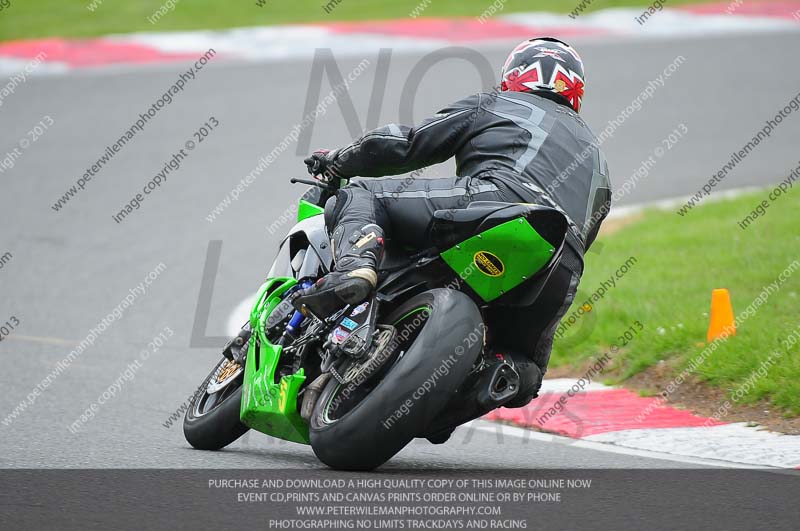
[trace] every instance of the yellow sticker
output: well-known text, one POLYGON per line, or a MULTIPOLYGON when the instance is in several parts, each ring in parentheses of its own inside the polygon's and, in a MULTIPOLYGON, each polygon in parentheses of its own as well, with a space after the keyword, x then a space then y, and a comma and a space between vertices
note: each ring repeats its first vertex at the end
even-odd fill
POLYGON ((490 277, 497 277, 502 275, 505 268, 503 262, 495 255, 487 251, 478 251, 474 256, 474 263, 481 272, 490 277))

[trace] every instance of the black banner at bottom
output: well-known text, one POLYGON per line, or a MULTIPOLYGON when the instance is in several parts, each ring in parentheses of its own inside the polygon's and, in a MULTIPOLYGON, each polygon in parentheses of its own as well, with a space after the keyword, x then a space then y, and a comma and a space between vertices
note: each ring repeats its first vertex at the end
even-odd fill
POLYGON ((502 470, 381 471, 374 473, 348 473, 325 470, 6 470, 0 471, 0 529, 229 529, 242 526, 267 530, 317 529, 322 530, 356 529, 453 530, 491 529, 604 530, 742 530, 767 529, 771 531, 800 529, 800 474, 790 471, 754 470, 502 470))

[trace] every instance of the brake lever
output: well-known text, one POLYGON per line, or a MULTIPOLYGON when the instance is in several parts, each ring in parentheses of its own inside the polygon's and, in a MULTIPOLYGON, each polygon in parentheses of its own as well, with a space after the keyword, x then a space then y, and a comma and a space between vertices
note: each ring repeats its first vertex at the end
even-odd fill
POLYGON ((291 178, 290 183, 294 184, 299 183, 318 187, 331 192, 336 191, 336 187, 319 181, 291 178))

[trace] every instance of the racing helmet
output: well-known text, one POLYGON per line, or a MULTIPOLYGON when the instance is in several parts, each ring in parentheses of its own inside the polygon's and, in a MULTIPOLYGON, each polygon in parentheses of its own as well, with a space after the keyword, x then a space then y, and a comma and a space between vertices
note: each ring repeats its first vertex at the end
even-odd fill
POLYGON ((585 79, 583 62, 577 52, 569 45, 557 39, 549 37, 541 37, 524 41, 514 48, 508 57, 501 71, 501 91, 527 92, 537 94, 567 105, 576 111, 580 111, 584 93, 585 79))

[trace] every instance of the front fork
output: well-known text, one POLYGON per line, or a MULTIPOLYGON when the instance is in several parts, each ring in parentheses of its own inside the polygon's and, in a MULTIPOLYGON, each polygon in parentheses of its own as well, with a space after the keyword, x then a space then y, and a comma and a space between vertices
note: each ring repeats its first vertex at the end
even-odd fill
POLYGON ((244 366, 244 362, 247 355, 249 340, 252 334, 249 322, 242 327, 242 328, 236 336, 229 341, 223 349, 222 354, 229 360, 237 363, 242 366, 244 366))
MULTIPOLYGON (((247 355, 248 343, 252 335, 252 332, 249 320, 242 328, 236 336, 229 341, 223 349, 222 353, 226 358, 243 366, 247 355)), ((277 344, 285 345, 286 341, 296 337, 305 318, 300 311, 295 310, 287 325, 283 334, 277 344)), ((314 283, 310 280, 306 279, 297 285, 302 289, 306 289, 314 283)))
MULTIPOLYGON (((305 317, 299 310, 295 310, 286 328, 282 338, 285 345, 285 340, 296 337, 305 318, 305 317)), ((305 279, 299 284, 300 288, 304 290, 312 286, 313 282, 309 279, 305 279)))

